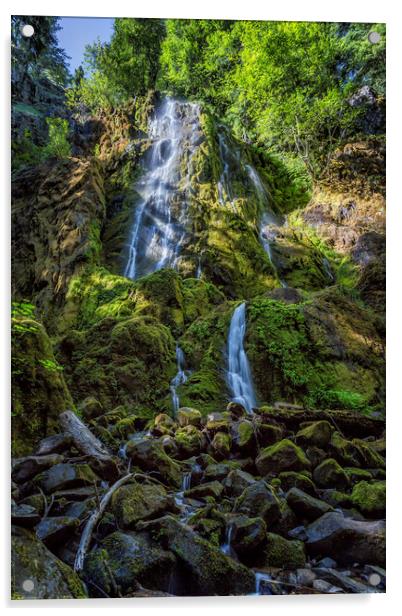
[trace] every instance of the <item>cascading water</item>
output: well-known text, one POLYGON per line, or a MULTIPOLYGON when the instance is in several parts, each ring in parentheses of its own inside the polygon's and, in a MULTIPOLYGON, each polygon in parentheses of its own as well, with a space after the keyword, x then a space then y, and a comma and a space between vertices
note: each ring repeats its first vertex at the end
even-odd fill
POLYGON ((256 406, 256 398, 252 381, 251 371, 246 353, 244 347, 244 340, 246 329, 246 305, 243 301, 235 310, 232 317, 229 330, 227 350, 228 356, 228 361, 227 380, 231 396, 231 400, 239 403, 243 405, 248 413, 252 413, 252 409, 256 406))
POLYGON ((170 386, 171 393, 172 397, 172 403, 174 414, 175 416, 179 408, 179 397, 177 393, 177 388, 186 382, 188 378, 184 370, 185 359, 184 354, 182 350, 179 346, 176 346, 176 352, 177 372, 175 376, 172 380, 170 386))
POLYGON ((231 544, 233 532, 233 524, 228 524, 226 527, 225 534, 225 538, 224 542, 220 548, 222 553, 229 556, 235 555, 232 547, 231 544))
POLYGON ((189 234, 187 229, 188 219, 187 214, 192 166, 192 159, 200 141, 199 106, 194 103, 182 102, 167 97, 150 124, 150 135, 153 142, 146 171, 136 186, 136 190, 141 195, 141 200, 137 206, 130 237, 127 262, 124 275, 132 279, 151 273, 165 267, 176 268, 181 249, 189 234))

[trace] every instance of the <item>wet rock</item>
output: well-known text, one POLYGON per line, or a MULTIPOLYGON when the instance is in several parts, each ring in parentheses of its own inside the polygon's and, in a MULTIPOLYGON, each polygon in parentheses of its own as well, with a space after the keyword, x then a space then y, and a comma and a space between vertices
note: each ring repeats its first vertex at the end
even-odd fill
POLYGON ((89 396, 83 400, 79 407, 83 417, 87 420, 95 419, 102 415, 104 411, 103 407, 99 400, 92 396, 89 396))
POLYGON ((298 585, 305 587, 311 587, 313 583, 317 576, 311 569, 307 568, 299 568, 296 572, 296 580, 298 585))
POLYGON ((244 455, 248 455, 254 452, 256 447, 256 439, 254 426, 251 421, 240 421, 232 424, 231 430, 232 442, 234 451, 244 455))
POLYGON ((328 503, 330 505, 335 508, 344 507, 351 507, 352 503, 351 502, 351 496, 343 492, 333 489, 325 489, 320 491, 320 495, 321 499, 328 503))
POLYGON ((317 466, 322 462, 328 457, 327 453, 321 449, 315 446, 309 446, 306 450, 306 455, 309 460, 311 463, 312 468, 315 468, 317 466))
POLYGON ((337 567, 337 564, 335 560, 329 557, 324 557, 323 559, 319 560, 318 564, 317 562, 317 567, 321 567, 325 568, 334 569, 337 567))
POLYGON ((223 491, 223 485, 217 481, 211 481, 213 482, 203 483, 184 492, 186 497, 197 499, 201 498, 205 498, 209 496, 218 499, 221 495, 223 491))
POLYGON ((177 419, 179 426, 183 427, 188 425, 192 425, 199 428, 202 422, 202 416, 199 410, 188 407, 181 407, 177 414, 177 419))
POLYGON ((183 590, 174 594, 199 595, 239 595, 251 593, 255 586, 255 577, 253 572, 233 559, 226 556, 218 549, 199 536, 187 526, 179 522, 171 516, 167 516, 150 522, 140 523, 145 528, 167 548, 175 553, 183 565, 183 590))
POLYGON ((65 541, 70 536, 71 536, 81 523, 77 518, 75 518, 65 516, 63 517, 48 517, 42 520, 36 527, 36 534, 38 538, 49 547, 53 546, 65 541))
POLYGON ((306 547, 308 552, 314 556, 329 556, 342 564, 352 564, 356 562, 364 564, 383 565, 385 561, 385 523, 381 521, 359 521, 344 517, 342 513, 332 512, 325 514, 305 528, 307 538, 306 547))
POLYGON ((348 468, 344 468, 344 470, 348 477, 351 483, 356 483, 364 480, 371 481, 373 477, 372 478, 372 474, 368 471, 363 469, 351 467, 346 467, 348 468))
POLYGON ((286 498, 287 502, 292 509, 300 518, 312 521, 318 518, 327 512, 332 511, 332 507, 323 501, 317 499, 297 488, 292 488, 287 494, 286 498))
POLYGON ((333 432, 329 445, 329 450, 334 458, 339 462, 345 466, 360 467, 361 455, 357 446, 352 442, 346 439, 338 432, 333 432))
POLYGON ((12 479, 17 483, 23 483, 33 478, 38 474, 56 464, 62 463, 64 458, 58 454, 47 454, 49 455, 35 456, 29 456, 15 460, 13 464, 12 475, 12 479))
POLYGON ((92 470, 88 464, 81 464, 61 463, 53 466, 36 477, 34 482, 46 493, 51 493, 56 491, 93 485, 99 481, 99 479, 92 470))
POLYGON ((336 460, 330 458, 322 462, 319 466, 314 469, 313 476, 315 483, 322 488, 347 488, 349 485, 349 479, 345 472, 336 460))
POLYGON ((270 526, 270 530, 274 533, 279 534, 285 537, 289 537, 288 533, 297 526, 297 518, 293 510, 289 506, 284 498, 278 498, 280 509, 280 517, 270 526))
POLYGON ((226 410, 229 414, 231 418, 231 419, 235 421, 239 419, 247 416, 247 412, 243 405, 239 403, 235 402, 229 402, 227 406, 226 410))
POLYGON ((320 579, 315 579, 313 582, 313 588, 320 593, 331 594, 342 594, 344 591, 340 588, 341 587, 335 586, 324 580, 320 579))
POLYGON ((304 453, 303 450, 288 439, 284 439, 275 444, 262 450, 256 460, 256 466, 259 473, 263 476, 273 473, 279 473, 283 471, 299 471, 305 469, 309 469, 311 465, 304 453))
POLYGON ((303 473, 298 473, 294 471, 287 471, 279 474, 279 478, 282 489, 286 492, 294 487, 298 488, 311 495, 315 495, 316 489, 314 484, 310 477, 303 473))
POLYGON ((386 499, 386 487, 385 482, 376 482, 370 483, 366 481, 361 481, 353 487, 351 498, 351 503, 355 506, 367 517, 383 517, 385 513, 386 499))
POLYGON ((138 588, 138 583, 153 590, 167 591, 176 560, 172 553, 162 548, 156 543, 152 541, 143 533, 130 533, 115 532, 102 541, 99 547, 91 551, 85 560, 84 571, 86 577, 91 580, 109 596, 116 597, 116 585, 124 595, 138 588))
POLYGON ((41 440, 35 452, 36 456, 52 454, 57 453, 62 453, 69 450, 72 444, 72 439, 70 435, 66 434, 57 434, 45 438, 41 440))
POLYGON ((258 440, 261 446, 264 447, 271 445, 283 439, 284 433, 283 428, 277 425, 264 423, 260 423, 257 428, 258 440))
POLYGON ((280 518, 280 509, 279 502, 277 498, 266 482, 261 480, 255 482, 246 488, 240 496, 236 499, 234 510, 237 513, 242 513, 251 517, 260 517, 264 519, 268 526, 280 518))
POLYGON ((370 565, 365 565, 363 569, 363 576, 369 584, 369 585, 384 591, 386 584, 386 571, 382 567, 370 565))
POLYGON ((168 510, 172 510, 173 503, 163 486, 155 484, 146 484, 130 483, 120 487, 113 495, 111 503, 111 508, 119 525, 124 529, 134 528, 138 521, 158 517, 168 510))
POLYGON ((262 557, 265 566, 294 569, 304 567, 306 560, 305 552, 303 542, 298 540, 288 540, 279 535, 269 532, 268 532, 266 536, 267 543, 263 551, 262 557))
POLYGON ((199 455, 206 446, 205 437, 199 429, 192 425, 187 425, 177 430, 175 434, 175 439, 183 458, 199 455))
POLYGON ((12 527, 12 557, 11 561, 12 571, 11 578, 13 598, 26 599, 86 598, 86 594, 82 582, 76 573, 68 566, 51 553, 39 539, 30 531, 17 527, 12 527), (32 581, 32 589, 26 591, 23 584, 27 580, 32 581))
POLYGON ((225 491, 229 496, 237 497, 241 495, 245 489, 255 483, 255 478, 250 474, 246 472, 239 469, 235 469, 230 471, 226 478, 224 482, 225 487, 225 491))
POLYGON ((177 427, 177 425, 173 418, 168 415, 164 413, 161 413, 154 418, 154 426, 152 430, 152 433, 157 436, 169 435, 173 435, 174 431, 177 427))
POLYGON ((214 456, 217 460, 222 460, 228 458, 230 453, 231 445, 231 439, 230 435, 224 432, 217 431, 212 441, 211 445, 211 449, 214 456))
POLYGON ((222 463, 217 463, 208 465, 205 470, 203 477, 205 481, 213 480, 222 481, 230 474, 233 465, 225 462, 220 462, 222 463))
POLYGON ((40 521, 41 517, 40 513, 32 506, 25 504, 16 504, 12 501, 11 510, 11 519, 13 524, 27 528, 32 528, 40 521))
POLYGON ((210 413, 207 418, 207 422, 205 428, 212 438, 215 433, 219 432, 228 432, 230 428, 230 419, 222 413, 210 413))
POLYGON ((163 481, 176 487, 180 486, 181 480, 180 466, 165 453, 160 443, 149 439, 139 441, 132 440, 128 442, 126 450, 127 456, 144 471, 153 472, 161 477, 163 481))
POLYGON ((231 528, 231 544, 239 556, 252 554, 265 539, 267 527, 265 521, 261 518, 250 518, 244 515, 240 515, 231 518, 229 523, 231 528))
POLYGON ((333 585, 340 588, 349 593, 367 593, 374 592, 373 588, 356 580, 349 576, 341 572, 331 568, 318 568, 313 570, 320 578, 333 585))
POLYGON ((296 437, 296 442, 305 449, 309 446, 314 446, 325 449, 329 442, 333 431, 333 428, 328 421, 322 420, 307 425, 297 432, 296 437))
POLYGON ((353 444, 358 448, 362 462, 361 466, 363 466, 366 468, 380 468, 385 469, 385 461, 383 457, 378 453, 373 445, 369 442, 364 441, 360 439, 354 439, 353 444))

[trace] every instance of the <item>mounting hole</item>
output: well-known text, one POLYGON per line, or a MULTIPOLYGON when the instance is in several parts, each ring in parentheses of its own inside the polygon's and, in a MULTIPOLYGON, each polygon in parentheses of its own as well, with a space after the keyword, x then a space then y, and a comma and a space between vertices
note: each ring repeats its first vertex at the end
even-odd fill
POLYGON ((35 584, 34 583, 31 579, 27 579, 23 581, 22 586, 24 591, 27 592, 32 592, 34 588, 35 584))
POLYGON ((371 31, 368 35, 368 39, 371 44, 375 44, 379 43, 381 39, 381 35, 376 31, 371 31))
POLYGON ((381 582, 381 578, 379 574, 375 573, 374 573, 369 576, 369 580, 368 580, 371 586, 378 586, 381 582))
POLYGON ((21 28, 21 34, 25 37, 29 38, 33 36, 35 31, 32 25, 28 24, 24 24, 21 28))

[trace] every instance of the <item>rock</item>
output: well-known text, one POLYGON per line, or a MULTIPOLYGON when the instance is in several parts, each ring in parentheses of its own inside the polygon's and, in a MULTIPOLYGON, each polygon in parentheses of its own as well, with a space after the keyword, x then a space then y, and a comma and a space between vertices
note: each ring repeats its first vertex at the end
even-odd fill
POLYGON ((298 540, 288 540, 274 533, 268 532, 266 536, 267 544, 263 551, 262 557, 265 566, 274 567, 278 567, 288 569, 295 569, 304 567, 306 560, 303 542, 298 540))
POLYGON ((28 528, 32 528, 41 520, 41 515, 34 507, 27 504, 21 504, 21 503, 17 505, 12 501, 11 510, 11 518, 12 524, 14 524, 28 528))
POLYGON ((254 477, 250 474, 246 472, 239 469, 235 469, 230 471, 226 478, 224 482, 225 490, 226 493, 231 496, 236 497, 240 496, 245 489, 250 486, 256 481, 254 477))
POLYGON ((270 527, 271 532, 287 537, 288 537, 289 530, 294 529, 297 524, 297 518, 294 512, 289 506, 284 498, 278 498, 279 503, 280 507, 280 516, 270 527))
POLYGON ((224 432, 217 431, 212 441, 211 446, 212 451, 214 456, 217 460, 222 460, 228 458, 230 453, 231 445, 231 439, 230 435, 224 432))
POLYGON ((332 507, 323 501, 317 499, 297 488, 292 488, 287 494, 286 498, 287 502, 292 509, 300 518, 312 521, 323 515, 323 514, 333 510, 332 507))
POLYGON ((261 446, 264 447, 271 445, 283 439, 284 432, 282 427, 272 424, 261 423, 257 425, 258 440, 261 446))
POLYGON ((211 481, 213 482, 203 483, 190 489, 185 491, 184 495, 187 497, 196 499, 203 498, 210 496, 216 499, 220 497, 223 491, 223 485, 217 481, 211 481))
POLYGON ((239 419, 247 416, 247 412, 243 405, 239 403, 235 402, 229 402, 227 406, 226 410, 229 414, 231 418, 231 419, 235 421, 239 419))
POLYGON ((36 477, 35 482, 46 494, 51 493, 56 491, 95 485, 99 480, 88 464, 81 464, 61 463, 53 466, 36 477))
POLYGON ((340 465, 334 459, 330 458, 322 462, 319 466, 314 469, 313 476, 315 483, 322 488, 347 488, 349 485, 349 481, 348 477, 340 465))
POLYGON ((230 421, 228 417, 221 413, 212 413, 208 415, 206 424, 205 428, 212 438, 215 433, 219 432, 228 432, 230 428, 230 421))
POLYGON ((313 588, 317 591, 321 593, 330 594, 336 594, 343 593, 342 589, 329 583, 324 580, 320 579, 315 579, 313 582, 313 588))
POLYGON ((102 415, 104 411, 102 404, 93 396, 89 396, 83 400, 83 401, 79 406, 81 413, 85 420, 89 420, 94 419, 102 415))
POLYGON ((386 584, 386 571, 382 567, 370 565, 365 565, 363 569, 363 576, 371 586, 379 589, 384 591, 386 584))
POLYGON ((169 435, 173 435, 174 430, 178 427, 174 419, 168 415, 164 413, 159 413, 154 419, 154 426, 152 430, 152 433, 157 436, 169 435))
POLYGON ((360 467, 361 456, 358 447, 352 442, 346 439, 338 432, 333 432, 328 448, 331 453, 336 460, 345 466, 360 467))
POLYGON ((309 494, 314 495, 316 494, 316 489, 314 484, 310 478, 305 474, 292 471, 287 472, 283 472, 279 474, 279 478, 282 489, 286 492, 294 487, 300 489, 309 494))
POLYGON ((263 518, 269 527, 273 523, 280 518, 280 506, 277 498, 265 481, 261 480, 255 482, 246 488, 240 496, 236 500, 234 508, 234 512, 238 513, 242 513, 251 517, 259 517, 263 518))
POLYGON ((225 463, 221 462, 222 463, 216 463, 208 465, 205 470, 203 475, 203 479, 207 481, 211 480, 215 480, 222 481, 230 474, 233 465, 226 462, 225 463))
POLYGON ((167 494, 166 490, 160 485, 150 483, 150 484, 129 483, 120 487, 113 495, 111 502, 111 508, 120 527, 124 529, 134 528, 138 521, 158 517, 168 510, 172 510, 173 505, 172 500, 167 494))
POLYGON ((181 407, 177 413, 177 419, 179 426, 183 427, 189 425, 194 426, 198 428, 201 426, 202 420, 202 416, 200 411, 196 409, 188 407, 181 407))
POLYGON ((30 480, 38 474, 56 464, 63 463, 64 457, 58 454, 47 454, 49 455, 33 456, 29 456, 15 460, 12 469, 12 479, 17 483, 23 483, 30 480))
POLYGON ((380 468, 385 469, 385 461, 383 457, 376 451, 375 447, 369 442, 364 441, 360 439, 353 439, 353 445, 357 447, 360 454, 361 462, 361 466, 364 466, 366 468, 380 468))
POLYGON ((341 512, 329 512, 310 524, 305 530, 307 538, 306 547, 308 552, 313 556, 322 555, 329 556, 342 564, 352 564, 356 562, 364 564, 369 564, 383 566, 385 562, 385 523, 381 521, 359 521, 344 517, 341 512))
POLYGON ((242 515, 234 516, 230 519, 231 537, 231 545, 239 556, 252 554, 265 539, 267 527, 265 522, 261 517, 252 518, 242 515))
POLYGON ((36 528, 36 534, 38 538, 49 547, 57 545, 64 542, 68 537, 72 535, 79 526, 81 522, 76 518, 64 516, 62 517, 47 517, 38 524, 36 528))
POLYGON ((354 483, 365 480, 370 481, 373 479, 372 474, 368 471, 363 469, 351 467, 346 467, 348 468, 344 468, 344 470, 348 477, 351 483, 354 483))
POLYGON ((351 503, 355 506, 366 516, 371 517, 382 517, 385 515, 386 497, 386 487, 385 482, 379 481, 371 483, 365 481, 361 481, 353 487, 351 498, 351 503))
POLYGON ((246 455, 254 453, 256 446, 256 439, 254 426, 252 422, 243 420, 232 424, 231 432, 233 449, 241 454, 246 455))
POLYGON ((310 460, 312 468, 314 468, 320 464, 322 462, 328 457, 327 453, 321 449, 315 446, 309 446, 306 450, 306 455, 309 460, 310 460))
POLYGON ((329 557, 324 557, 324 558, 320 560, 317 564, 317 567, 321 567, 325 568, 334 569, 337 567, 337 564, 335 560, 329 557))
POLYGON ((325 489, 320 491, 320 495, 321 499, 328 503, 330 505, 335 508, 344 507, 351 507, 352 503, 351 502, 351 495, 332 489, 325 489))
POLYGON ((205 438, 201 431, 193 425, 187 425, 177 430, 175 434, 175 439, 183 458, 199 455, 206 445, 205 438))
POLYGON ((317 576, 311 569, 307 568, 301 568, 297 569, 296 574, 297 584, 304 587, 311 587, 313 583, 317 576))
POLYGON ((311 465, 301 448, 297 446, 288 439, 284 439, 275 444, 262 450, 256 460, 256 466, 258 471, 263 477, 271 473, 278 474, 283 471, 299 471, 305 469, 309 469, 311 465))
POLYGON ((71 447, 72 443, 72 437, 67 434, 57 434, 45 438, 41 440, 35 452, 35 456, 46 455, 56 453, 63 453, 71 447))
POLYGON ((356 580, 345 574, 334 569, 321 567, 321 568, 312 569, 319 577, 332 585, 340 588, 349 593, 368 593, 375 592, 373 588, 356 580))
POLYGON ((12 537, 11 541, 12 551, 11 565, 12 569, 11 577, 12 595, 13 599, 39 599, 86 598, 86 593, 79 577, 70 567, 54 556, 34 534, 28 530, 12 526, 12 537), (28 587, 23 583, 28 580, 33 583, 28 587))
POLYGON ((179 522, 171 516, 166 516, 153 521, 141 523, 142 527, 148 531, 167 548, 175 553, 183 566, 182 574, 183 578, 183 587, 174 594, 195 595, 240 595, 252 593, 255 586, 255 578, 254 573, 243 565, 228 557, 215 547, 199 536, 187 526, 179 522))
POLYGON ((149 439, 144 439, 140 441, 132 440, 127 443, 126 453, 129 458, 144 471, 153 472, 158 476, 158 474, 165 483, 179 487, 181 482, 181 474, 179 465, 168 456, 164 451, 160 443, 149 439))
POLYGON ((325 449, 329 442, 333 431, 333 428, 328 421, 322 420, 307 425, 297 432, 296 437, 296 441, 304 450, 309 446, 315 446, 322 449, 325 449))
POLYGON ((138 583, 152 590, 167 591, 176 560, 171 552, 163 549, 156 543, 152 541, 143 533, 124 533, 117 531, 108 536, 101 542, 100 546, 89 553, 86 558, 84 568, 85 577, 91 580, 109 596, 116 596, 116 584, 124 595, 138 588, 138 583))

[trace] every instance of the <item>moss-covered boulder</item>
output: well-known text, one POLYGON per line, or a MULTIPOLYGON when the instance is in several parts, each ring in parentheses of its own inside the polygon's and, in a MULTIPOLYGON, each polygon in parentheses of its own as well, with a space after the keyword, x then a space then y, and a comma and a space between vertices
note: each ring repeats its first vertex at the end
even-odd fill
POLYGON ((12 570, 11 577, 11 591, 13 599, 59 599, 86 598, 87 594, 79 577, 70 567, 60 560, 46 548, 42 542, 31 532, 20 527, 12 527, 11 545, 12 549, 11 566, 12 570), (28 579, 32 584, 24 584, 28 579))
POLYGON ((276 474, 285 471, 299 471, 305 469, 310 469, 311 465, 309 461, 301 448, 288 439, 284 439, 275 444, 262 450, 256 459, 256 466, 260 475, 265 476, 271 473, 276 474))
POLYGON ((255 450, 256 446, 256 438, 254 424, 250 421, 246 421, 242 420, 237 422, 232 425, 231 430, 233 449, 244 455, 252 454, 255 450))
POLYGON ((196 427, 193 425, 190 424, 178 429, 175 434, 175 439, 183 458, 186 458, 199 455, 206 445, 205 435, 196 427))
POLYGON ((243 514, 252 517, 260 517, 264 519, 268 526, 274 523, 280 516, 280 508, 278 499, 271 488, 262 480, 252 484, 245 488, 241 495, 236 500, 234 508, 234 512, 243 514))
POLYGON ((47 494, 62 490, 91 486, 100 482, 100 480, 88 464, 83 463, 77 464, 65 463, 61 463, 53 466, 35 477, 34 483, 39 487, 47 494))
POLYGON ((314 469, 313 476, 315 483, 322 488, 340 488, 340 489, 349 487, 349 478, 343 469, 336 460, 331 458, 324 461, 314 469))
POLYGON ((218 499, 221 495, 223 491, 223 486, 220 482, 216 481, 210 481, 212 482, 203 483, 190 489, 185 492, 185 496, 196 499, 201 498, 212 497, 218 499))
POLYGON ((370 483, 367 481, 361 481, 353 487, 351 498, 351 503, 355 506, 365 515, 369 517, 381 517, 385 515, 386 497, 386 486, 384 481, 378 481, 370 483))
POLYGON ((151 484, 142 484, 134 483, 121 486, 113 495, 111 503, 111 508, 120 527, 124 529, 134 528, 138 521, 157 517, 163 514, 166 510, 171 509, 173 504, 165 489, 161 485, 151 484))
POLYGON ((332 435, 329 445, 329 450, 332 454, 332 456, 342 464, 346 466, 352 466, 357 467, 361 466, 361 455, 358 447, 351 441, 344 438, 339 432, 335 431, 332 435))
POLYGON ((305 449, 310 445, 325 449, 331 437, 333 430, 333 428, 328 421, 323 420, 323 421, 314 422, 302 428, 296 435, 296 442, 305 449))
POLYGON ((311 495, 314 496, 316 492, 316 489, 310 475, 298 472, 291 471, 279 473, 279 477, 281 488, 286 492, 294 487, 298 488, 311 495))
POLYGON ((229 522, 231 531, 231 545, 237 554, 241 556, 253 554, 259 547, 265 539, 267 527, 265 521, 261 517, 252 518, 242 515, 231 517, 229 522))
POLYGON ((225 488, 225 492, 230 496, 238 497, 242 494, 245 489, 255 483, 256 479, 249 473, 240 469, 232 469, 227 475, 224 481, 225 488))
POLYGON ((201 427, 201 422, 202 416, 199 410, 187 407, 181 407, 177 414, 177 420, 180 426, 185 427, 183 426, 192 425, 196 427, 201 427))
POLYGON ((283 439, 284 431, 282 427, 277 425, 265 423, 264 422, 257 424, 258 443, 259 441, 260 446, 265 447, 273 444, 283 439))
POLYGON ((290 489, 286 496, 286 501, 299 518, 311 521, 316 519, 327 512, 332 511, 332 507, 325 502, 310 495, 298 488, 295 487, 290 489))
POLYGON ((213 456, 218 460, 222 460, 228 458, 230 453, 232 442, 231 436, 224 432, 217 432, 214 436, 211 445, 211 451, 213 456))
POLYGON ((179 464, 169 457, 163 449, 161 443, 149 439, 145 439, 140 441, 136 440, 132 440, 127 443, 126 453, 129 458, 144 471, 153 472, 161 478, 165 482, 174 486, 180 486, 181 480, 181 474, 179 464))
POLYGON ((303 542, 296 540, 289 540, 277 534, 269 532, 266 536, 266 540, 267 542, 262 554, 261 559, 265 566, 274 567, 278 567, 288 569, 295 569, 305 566, 306 558, 303 542))

